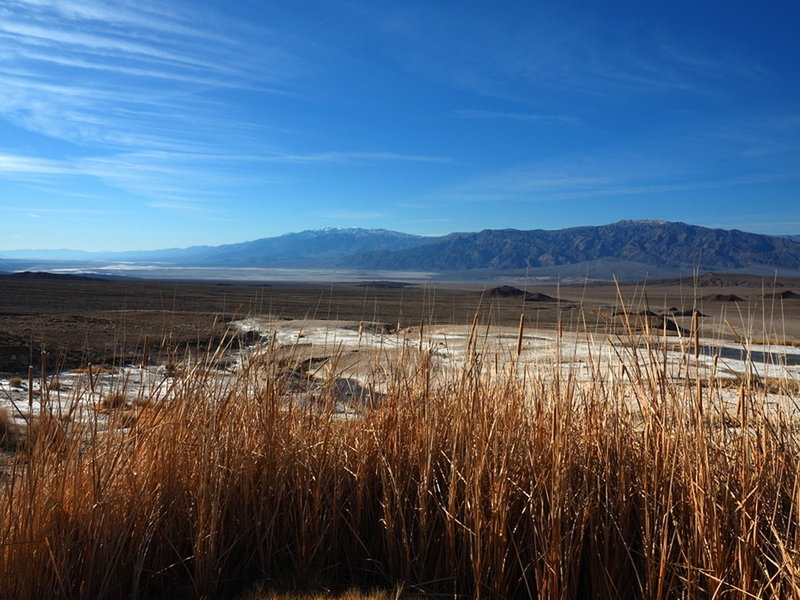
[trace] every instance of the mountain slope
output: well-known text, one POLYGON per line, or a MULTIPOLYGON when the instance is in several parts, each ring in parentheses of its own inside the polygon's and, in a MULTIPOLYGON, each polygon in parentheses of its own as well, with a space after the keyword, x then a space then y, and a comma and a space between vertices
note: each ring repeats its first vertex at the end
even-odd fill
POLYGON ((346 256, 380 250, 402 250, 429 242, 432 238, 379 229, 340 228, 327 228, 319 230, 310 230, 238 243, 215 246, 198 246, 147 251, 103 252, 87 252, 68 250, 19 250, 2 252, 2 258, 18 260, 30 259, 43 260, 118 261, 157 262, 178 265, 207 266, 285 266, 289 267, 304 266, 324 267, 331 266, 346 256))
POLYGON ((486 230, 475 233, 454 233, 427 244, 406 250, 363 253, 341 261, 340 266, 380 269, 406 269, 443 271, 485 269, 523 269, 572 264, 603 259, 672 268, 699 268, 705 270, 728 270, 762 266, 800 269, 800 244, 787 239, 732 230, 711 229, 680 223, 657 221, 622 221, 610 225, 553 230, 486 230))
POLYGON ((310 230, 246 242, 206 248, 201 252, 196 252, 174 259, 180 261, 184 259, 196 264, 210 265, 265 266, 289 265, 294 266, 307 264, 315 266, 331 266, 346 256, 377 251, 409 249, 429 242, 430 238, 381 229, 362 229, 356 228, 310 230))

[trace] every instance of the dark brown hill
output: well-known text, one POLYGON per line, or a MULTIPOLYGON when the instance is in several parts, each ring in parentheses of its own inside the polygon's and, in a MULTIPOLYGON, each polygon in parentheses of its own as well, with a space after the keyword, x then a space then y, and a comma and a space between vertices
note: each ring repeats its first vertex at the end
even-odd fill
POLYGON ((523 297, 526 302, 559 302, 560 300, 547 294, 540 292, 528 292, 512 286, 506 285, 492 288, 486 292, 486 295, 493 297, 503 297, 508 298, 519 297, 523 297))
POLYGON ((669 315, 675 317, 685 317, 690 316, 705 317, 709 316, 696 309, 692 309, 680 310, 673 307, 668 310, 664 315, 669 315))
POLYGON ((531 302, 559 302, 559 299, 540 292, 534 292, 532 293, 528 293, 525 300, 531 302))
POLYGON ((494 297, 515 297, 522 296, 526 295, 526 292, 518 288, 512 286, 506 285, 490 288, 486 293, 487 296, 494 297))
POLYGON ((726 294, 719 293, 715 294, 712 294, 702 297, 702 300, 716 302, 744 302, 745 300, 737 295, 731 294, 726 294))
POLYGON ((777 278, 773 275, 759 275, 739 273, 722 273, 708 272, 694 276, 649 280, 647 286, 680 286, 688 288, 731 288, 735 287, 744 288, 759 288, 763 289, 782 288, 800 285, 800 279, 793 277, 783 277, 777 278))
POLYGON ((766 299, 794 300, 800 300, 800 295, 790 290, 786 290, 779 292, 767 293, 762 296, 766 299))

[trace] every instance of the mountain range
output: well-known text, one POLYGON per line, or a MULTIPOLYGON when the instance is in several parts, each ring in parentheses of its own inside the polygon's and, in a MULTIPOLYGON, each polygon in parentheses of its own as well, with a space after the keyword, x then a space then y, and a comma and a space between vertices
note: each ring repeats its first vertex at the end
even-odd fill
POLYGON ((386 250, 401 250, 426 243, 433 238, 380 229, 342 228, 326 228, 257 239, 252 241, 214 246, 197 246, 146 251, 90 252, 70 250, 17 250, 0 252, 0 259, 62 260, 77 261, 120 261, 153 262, 181 265, 208 266, 313 267, 333 267, 350 255, 386 250))
POLYGON ((373 270, 403 270, 445 272, 498 272, 525 271, 532 275, 565 274, 607 278, 612 274, 624 278, 673 276, 698 270, 736 272, 800 274, 800 242, 796 236, 778 237, 733 230, 713 229, 678 222, 656 221, 622 221, 608 225, 578 227, 556 230, 528 230, 506 229, 450 234, 437 237, 426 237, 381 229, 339 228, 306 231, 233 244, 148 251, 112 252, 40 251, 33 250, 1 252, 0 258, 15 259, 149 262, 181 266, 228 267, 339 268, 373 270))
POLYGON ((381 250, 349 257, 345 264, 361 268, 451 270, 493 269, 502 270, 551 267, 604 260, 617 261, 672 269, 735 270, 761 267, 800 269, 800 243, 786 238, 762 235, 733 230, 712 229, 680 223, 660 221, 621 221, 609 225, 571 228, 558 230, 486 230, 474 233, 454 233, 414 248, 393 251, 381 250))

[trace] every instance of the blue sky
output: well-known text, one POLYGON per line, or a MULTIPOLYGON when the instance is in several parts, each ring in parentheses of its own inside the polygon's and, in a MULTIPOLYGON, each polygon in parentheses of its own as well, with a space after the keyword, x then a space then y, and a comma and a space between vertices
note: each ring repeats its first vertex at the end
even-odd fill
POLYGON ((800 233, 800 6, 793 2, 405 2, 305 1, 1 0, 0 7, 0 248, 144 249, 235 242, 318 227, 380 227, 425 235, 493 228, 548 229, 650 217, 766 233, 800 233))

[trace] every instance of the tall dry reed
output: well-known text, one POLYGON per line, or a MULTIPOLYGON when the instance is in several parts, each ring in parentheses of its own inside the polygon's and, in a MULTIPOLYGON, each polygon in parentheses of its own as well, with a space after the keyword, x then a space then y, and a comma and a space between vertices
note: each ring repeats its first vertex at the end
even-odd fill
POLYGON ((196 362, 175 384, 168 402, 144 406, 132 428, 103 430, 87 421, 43 417, 25 449, 3 475, 0 510, 0 599, 93 598, 229 597, 241 582, 258 580, 275 586, 394 585, 450 596, 513 598, 800 598, 798 423, 765 404, 765 393, 752 381, 742 381, 737 414, 723 414, 718 381, 675 377, 655 348, 640 344, 619 344, 625 367, 611 378, 603 375, 581 383, 569 369, 539 367, 524 374, 510 357, 506 376, 487 377, 489 359, 476 351, 462 371, 433 386, 430 355, 419 351, 394 375, 380 404, 358 418, 334 419, 334 397, 303 404, 286 400, 293 375, 267 357, 252 362, 232 381, 218 378, 209 360, 196 362))

